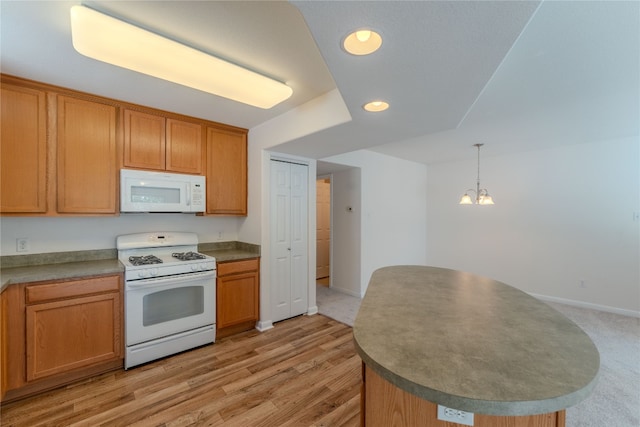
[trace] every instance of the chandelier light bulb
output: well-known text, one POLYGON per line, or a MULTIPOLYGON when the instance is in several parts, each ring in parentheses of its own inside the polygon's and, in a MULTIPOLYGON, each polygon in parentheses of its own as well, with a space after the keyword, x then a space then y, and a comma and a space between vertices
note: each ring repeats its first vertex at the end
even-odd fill
POLYGON ((470 196, 466 193, 461 197, 460 204, 473 204, 473 202, 470 196))

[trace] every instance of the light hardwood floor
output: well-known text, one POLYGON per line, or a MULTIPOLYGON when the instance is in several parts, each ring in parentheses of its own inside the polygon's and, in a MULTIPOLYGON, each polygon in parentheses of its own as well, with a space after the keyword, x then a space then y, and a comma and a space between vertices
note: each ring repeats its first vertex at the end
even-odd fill
POLYGON ((299 317, 278 323, 275 328, 262 333, 252 331, 221 339, 214 344, 131 369, 106 374, 34 397, 5 405, 0 410, 1 426, 242 426, 359 426, 361 360, 355 352, 350 327, 321 315, 299 317))

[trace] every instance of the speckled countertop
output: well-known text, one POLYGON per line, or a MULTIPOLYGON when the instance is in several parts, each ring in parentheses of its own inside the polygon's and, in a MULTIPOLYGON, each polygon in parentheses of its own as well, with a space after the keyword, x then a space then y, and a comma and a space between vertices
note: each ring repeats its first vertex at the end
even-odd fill
POLYGON ((105 259, 101 260, 91 260, 50 264, 19 266, 21 267, 3 268, 0 271, 0 289, 3 290, 7 286, 12 284, 75 278, 111 274, 118 274, 123 272, 124 268, 120 262, 116 259, 105 259))
MULTIPOLYGON (((28 255, 0 257, 0 291, 11 284, 54 280, 110 274, 118 274, 123 272, 124 268, 117 258, 117 251, 114 249, 66 252, 59 252, 28 255)), ((228 242, 204 243, 199 245, 198 250, 208 255, 215 257, 217 262, 222 262, 260 257, 260 246, 241 242, 228 242)))
POLYGON ((432 267, 416 266, 395 266, 380 269, 374 272, 356 318, 353 331, 357 351, 367 366, 396 386, 428 401, 465 411, 491 415, 529 415, 554 412, 575 405, 587 397, 595 387, 600 365, 599 353, 593 342, 577 325, 549 306, 521 291, 500 282, 468 273, 432 267))
POLYGON ((200 244, 198 250, 204 254, 215 257, 217 262, 223 262, 246 259, 260 257, 260 247, 261 246, 242 242, 222 242, 218 243, 208 243, 200 244))

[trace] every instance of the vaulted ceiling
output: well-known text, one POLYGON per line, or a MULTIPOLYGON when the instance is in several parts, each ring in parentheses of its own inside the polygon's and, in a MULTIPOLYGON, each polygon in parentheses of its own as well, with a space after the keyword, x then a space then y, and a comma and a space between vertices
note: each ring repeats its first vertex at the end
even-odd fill
POLYGON ((83 57, 72 49, 68 9, 79 1, 4 1, 0 2, 1 26, 1 72, 251 129, 333 90, 338 90, 352 120, 281 144, 276 150, 318 159, 363 148, 424 163, 441 162, 476 156, 472 144, 484 142, 483 155, 495 155, 639 135, 640 56, 640 3, 635 1, 299 1, 86 1, 82 4, 287 83, 294 89, 293 97, 269 110, 262 110, 83 57), (381 49, 370 56, 358 57, 347 54, 339 44, 350 31, 365 27, 375 29, 384 37, 381 49), (360 107, 373 98, 386 100, 392 107, 384 113, 371 114, 360 107))

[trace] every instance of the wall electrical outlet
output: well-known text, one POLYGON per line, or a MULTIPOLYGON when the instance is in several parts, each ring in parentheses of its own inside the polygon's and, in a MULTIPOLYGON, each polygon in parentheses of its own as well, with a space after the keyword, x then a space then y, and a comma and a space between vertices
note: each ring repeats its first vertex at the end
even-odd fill
POLYGON ((462 411, 457 409, 446 407, 447 406, 438 405, 437 419, 444 421, 447 421, 465 425, 472 426, 474 425, 474 414, 469 412, 462 411))
POLYGON ((16 252, 28 252, 29 250, 29 240, 26 238, 17 238, 16 241, 16 252))

